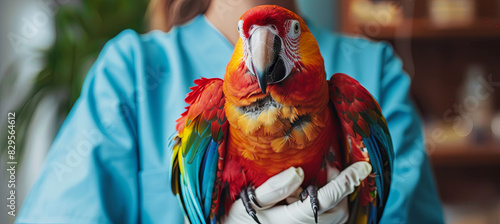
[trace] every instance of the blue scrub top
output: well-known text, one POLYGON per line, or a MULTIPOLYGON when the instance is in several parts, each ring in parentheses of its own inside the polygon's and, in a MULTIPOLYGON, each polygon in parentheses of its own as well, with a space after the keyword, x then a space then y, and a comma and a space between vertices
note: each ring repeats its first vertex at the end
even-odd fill
MULTIPOLYGON (((187 24, 173 29, 168 33, 156 31, 143 35, 127 30, 108 42, 87 76, 80 96, 61 128, 49 152, 40 175, 23 204, 15 223, 183 223, 184 219, 176 199, 170 190, 169 173, 170 156, 167 147, 169 137, 175 132, 175 121, 185 109, 184 98, 196 78, 223 78, 226 66, 234 49, 229 41, 210 24, 204 16, 200 15, 187 24)), ((382 223, 443 223, 442 211, 427 157, 424 150, 422 127, 419 117, 409 98, 410 77, 403 71, 401 61, 387 44, 336 35, 325 30, 310 28, 319 44, 329 76, 338 72, 349 74, 366 87, 379 102, 391 131, 396 155, 392 186, 382 223)))

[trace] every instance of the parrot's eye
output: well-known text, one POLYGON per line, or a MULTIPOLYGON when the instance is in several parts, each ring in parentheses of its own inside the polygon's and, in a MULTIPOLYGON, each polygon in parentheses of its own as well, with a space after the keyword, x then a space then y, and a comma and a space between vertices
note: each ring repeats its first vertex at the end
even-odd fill
POLYGON ((290 27, 289 34, 288 34, 290 38, 296 38, 300 35, 301 29, 300 30, 300 25, 299 21, 295 20, 291 20, 289 21, 290 27))

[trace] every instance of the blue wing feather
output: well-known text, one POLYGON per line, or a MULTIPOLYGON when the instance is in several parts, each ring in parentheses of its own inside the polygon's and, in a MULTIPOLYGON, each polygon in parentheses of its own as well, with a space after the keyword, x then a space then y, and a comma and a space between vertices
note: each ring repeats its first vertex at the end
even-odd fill
POLYGON ((205 152, 204 163, 202 163, 202 169, 201 171, 202 175, 200 179, 202 184, 202 200, 204 204, 204 211, 205 218, 209 216, 212 199, 212 193, 214 189, 215 180, 216 176, 216 172, 218 159, 218 150, 219 144, 218 144, 212 140, 209 145, 206 154, 205 152))
MULTIPOLYGON (((180 192, 178 195, 179 199, 184 205, 187 215, 192 223, 205 223, 209 216, 210 211, 210 207, 212 200, 211 196, 214 188, 217 165, 218 157, 219 159, 218 150, 219 144, 213 141, 212 137, 210 136, 203 138, 196 134, 192 134, 187 141, 186 148, 182 149, 183 155, 179 162, 181 162, 182 169, 180 173, 180 192)), ((170 147, 175 146, 172 143, 170 147)))
POLYGON ((386 203, 386 198, 389 193, 390 185, 390 177, 392 170, 392 163, 394 156, 392 150, 384 150, 392 148, 392 142, 389 136, 384 133, 386 133, 381 127, 374 125, 370 125, 370 130, 371 134, 368 138, 364 138, 363 141, 367 150, 372 166, 372 171, 375 175, 375 180, 377 188, 377 195, 376 208, 371 203, 369 206, 368 222, 372 221, 377 222, 377 216, 381 217, 383 209, 386 203))
POLYGON ((374 205, 370 203, 368 206, 368 218, 367 223, 370 224, 376 224, 378 222, 377 217, 377 209, 373 206, 374 205))
MULTIPOLYGON (((199 168, 201 163, 202 157, 195 157, 191 163, 183 161, 183 169, 182 176, 184 180, 185 186, 183 193, 184 199, 185 201, 189 201, 190 206, 195 212, 189 215, 192 217, 198 217, 194 220, 204 220, 203 216, 200 202, 199 183, 199 168)), ((206 146, 204 150, 199 151, 206 151, 206 146)), ((200 152, 203 153, 205 152, 200 152)))

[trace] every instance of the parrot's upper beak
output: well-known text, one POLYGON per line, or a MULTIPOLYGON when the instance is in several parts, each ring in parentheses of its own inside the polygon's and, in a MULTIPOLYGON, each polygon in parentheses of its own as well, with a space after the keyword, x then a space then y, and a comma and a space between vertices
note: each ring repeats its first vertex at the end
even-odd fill
POLYGON ((252 59, 252 63, 254 74, 258 80, 259 85, 261 89, 262 93, 266 93, 267 85, 281 80, 284 76, 284 74, 281 74, 283 69, 276 69, 277 64, 283 65, 283 61, 279 59, 279 55, 281 50, 281 41, 280 37, 276 35, 272 32, 270 27, 266 26, 262 26, 255 29, 255 30, 251 35, 249 40, 250 54, 252 59), (278 72, 274 71, 276 70, 281 70, 278 72))

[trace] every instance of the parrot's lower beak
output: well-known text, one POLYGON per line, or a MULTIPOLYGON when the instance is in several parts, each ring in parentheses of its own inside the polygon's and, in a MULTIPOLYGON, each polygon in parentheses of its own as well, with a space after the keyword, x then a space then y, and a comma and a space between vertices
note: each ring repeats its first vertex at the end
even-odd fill
POLYGON ((259 85, 261 89, 262 93, 266 93, 266 89, 268 84, 273 83, 280 80, 273 72, 275 70, 276 64, 283 64, 283 61, 279 59, 279 55, 281 50, 281 39, 271 31, 269 27, 264 26, 256 29, 251 35, 249 40, 252 63, 254 74, 258 80, 259 85), (278 63, 279 60, 282 63, 278 63))

